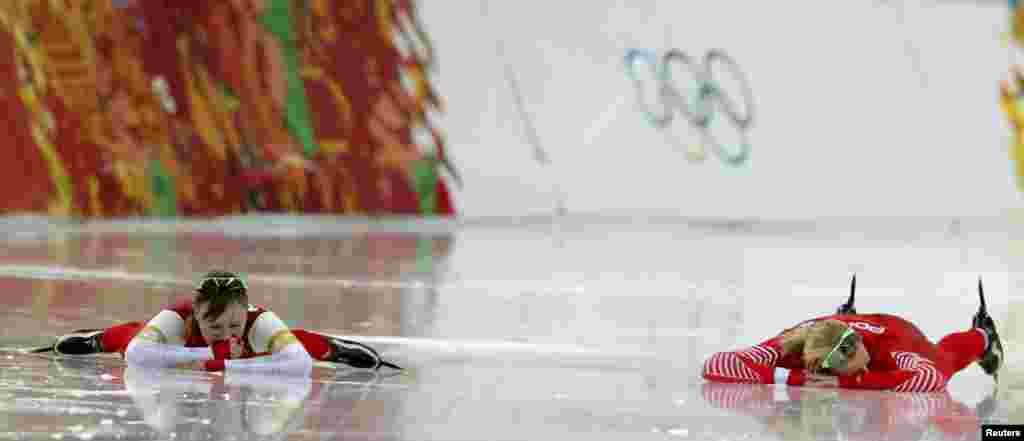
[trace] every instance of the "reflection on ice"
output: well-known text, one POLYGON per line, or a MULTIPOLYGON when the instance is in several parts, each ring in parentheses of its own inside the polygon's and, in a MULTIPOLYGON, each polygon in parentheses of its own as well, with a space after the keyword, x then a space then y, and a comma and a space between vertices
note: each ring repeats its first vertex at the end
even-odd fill
MULTIPOLYGON (((768 385, 737 385, 714 383, 705 383, 702 387, 703 397, 711 406, 753 419, 761 426, 764 434, 776 436, 780 440, 802 439, 817 440, 957 440, 980 438, 980 425, 987 422, 997 423, 993 419, 997 404, 994 390, 985 399, 973 406, 969 406, 951 397, 949 393, 899 393, 856 390, 799 388, 768 385)), ((716 435, 720 437, 736 436, 723 427, 716 435)))
POLYGON ((200 378, 193 374, 185 374, 172 370, 142 368, 131 366, 125 370, 124 384, 147 424, 164 435, 176 434, 175 439, 226 439, 234 437, 268 439, 282 438, 302 424, 303 403, 310 393, 312 385, 311 378, 273 378, 260 375, 211 375, 200 378))

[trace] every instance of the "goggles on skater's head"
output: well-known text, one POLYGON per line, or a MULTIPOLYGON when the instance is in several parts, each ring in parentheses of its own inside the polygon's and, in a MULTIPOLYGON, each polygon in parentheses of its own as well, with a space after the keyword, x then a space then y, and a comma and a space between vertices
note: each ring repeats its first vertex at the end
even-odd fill
POLYGON ((204 277, 199 283, 196 290, 203 293, 214 294, 222 292, 247 291, 247 286, 242 278, 229 273, 224 274, 215 274, 204 277))
POLYGON ((852 328, 848 328, 841 336, 830 352, 824 357, 821 363, 821 368, 825 369, 838 368, 843 368, 856 353, 860 337, 852 328))

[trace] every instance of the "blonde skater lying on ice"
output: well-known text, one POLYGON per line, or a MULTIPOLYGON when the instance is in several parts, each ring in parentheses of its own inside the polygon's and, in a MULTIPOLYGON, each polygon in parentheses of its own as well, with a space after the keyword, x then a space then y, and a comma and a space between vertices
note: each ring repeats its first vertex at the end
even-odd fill
POLYGON ((1003 350, 994 321, 987 313, 980 278, 978 284, 981 305, 968 330, 951 333, 934 344, 912 323, 898 316, 886 314, 858 314, 853 306, 856 280, 854 276, 849 301, 840 307, 836 314, 807 320, 755 346, 737 351, 715 353, 705 361, 702 375, 707 381, 723 383, 784 384, 799 386, 886 390, 902 392, 934 392, 946 390, 947 382, 957 373, 976 361, 986 373, 998 380, 998 373, 1003 361, 1003 350))

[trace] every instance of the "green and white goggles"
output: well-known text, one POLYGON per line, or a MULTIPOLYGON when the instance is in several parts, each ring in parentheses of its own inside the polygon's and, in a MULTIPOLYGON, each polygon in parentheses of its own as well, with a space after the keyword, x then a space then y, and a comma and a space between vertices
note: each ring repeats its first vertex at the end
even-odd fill
POLYGON ((858 345, 861 341, 861 337, 852 328, 848 328, 840 337, 829 353, 822 359, 821 366, 822 369, 843 368, 847 365, 849 361, 857 352, 858 345))

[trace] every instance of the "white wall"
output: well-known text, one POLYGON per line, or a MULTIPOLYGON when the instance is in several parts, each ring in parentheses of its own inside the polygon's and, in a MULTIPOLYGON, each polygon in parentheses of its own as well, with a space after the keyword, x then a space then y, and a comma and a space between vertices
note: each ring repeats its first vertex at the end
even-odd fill
MULTIPOLYGON (((551 213, 560 198, 570 212, 653 212, 700 217, 800 218, 830 216, 990 216, 1021 205, 1013 181, 1008 151, 1009 132, 998 104, 997 83, 1007 72, 1010 54, 1000 41, 1009 13, 1001 3, 847 0, 766 2, 731 0, 654 1, 650 0, 423 2, 421 15, 438 52, 439 69, 434 80, 447 105, 441 119, 453 158, 461 170, 466 186, 455 194, 458 209, 467 217, 551 213), (712 157, 703 162, 688 162, 684 150, 666 141, 665 135, 649 125, 635 108, 635 89, 624 73, 622 58, 630 47, 660 51, 675 47, 698 55, 711 48, 723 48, 741 64, 753 85, 759 119, 752 131, 752 160, 733 168, 712 157), (546 168, 536 161, 503 69, 510 63, 540 138, 552 161, 546 168), (915 50, 925 76, 913 67, 915 50), (505 44, 505 56, 498 56, 499 41, 505 44)), ((680 120, 672 128, 686 138, 697 139, 680 120)))

